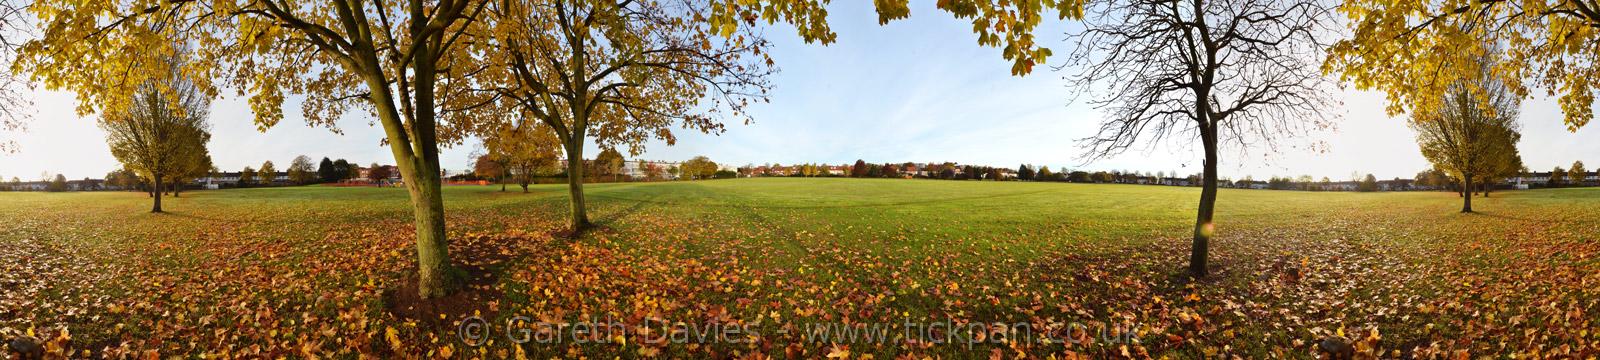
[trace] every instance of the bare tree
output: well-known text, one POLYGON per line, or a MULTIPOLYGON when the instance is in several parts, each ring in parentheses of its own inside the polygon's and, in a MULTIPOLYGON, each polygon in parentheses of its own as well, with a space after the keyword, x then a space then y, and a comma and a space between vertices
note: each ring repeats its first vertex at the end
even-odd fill
MULTIPOLYGON (((22 0, 0 0, 0 67, 8 71, 0 71, 0 132, 15 132, 25 130, 25 123, 31 117, 24 111, 32 104, 24 95, 25 80, 17 75, 17 71, 11 71, 12 62, 15 58, 19 37, 27 33, 23 32, 32 27, 25 22, 27 4, 22 0)), ((0 137, 0 153, 13 152, 17 150, 15 144, 11 141, 0 137)))
POLYGON ((1091 161, 1119 154, 1144 141, 1154 143, 1166 139, 1198 139, 1204 150, 1203 188, 1194 229, 1190 271, 1196 277, 1206 276, 1206 251, 1213 234, 1213 209, 1217 195, 1218 146, 1236 146, 1241 153, 1253 145, 1263 145, 1274 151, 1281 145, 1277 139, 1333 126, 1324 111, 1331 105, 1328 83, 1319 71, 1321 54, 1327 42, 1320 36, 1329 32, 1326 22, 1333 6, 1314 0, 1134 0, 1092 2, 1087 8, 1083 31, 1068 33, 1068 41, 1078 44, 1061 69, 1076 70, 1069 78, 1078 94, 1091 94, 1090 103, 1102 111, 1104 118, 1097 135, 1079 140, 1088 149, 1084 159, 1091 161))

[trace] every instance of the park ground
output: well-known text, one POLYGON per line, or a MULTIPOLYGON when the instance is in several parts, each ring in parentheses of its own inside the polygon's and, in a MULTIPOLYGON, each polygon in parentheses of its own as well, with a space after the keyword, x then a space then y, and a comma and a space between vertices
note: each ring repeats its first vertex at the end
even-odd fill
POLYGON ((743 179, 685 182, 586 185, 597 230, 575 239, 561 238, 567 190, 560 185, 536 185, 528 194, 491 187, 448 187, 446 197, 452 254, 469 285, 454 297, 425 303, 404 295, 414 260, 411 215, 404 189, 299 187, 188 192, 165 203, 167 214, 148 214, 148 198, 138 193, 0 193, 0 341, 32 335, 52 357, 395 358, 947 358, 1034 357, 1311 358, 1329 338, 1343 337, 1359 357, 1478 357, 1595 358, 1600 350, 1600 189, 1564 189, 1498 192, 1475 201, 1476 214, 1459 214, 1460 199, 1452 193, 1328 193, 1252 190, 1221 190, 1211 278, 1195 281, 1183 276, 1198 189, 1132 185, 865 179, 743 179), (526 325, 590 323, 620 324, 624 331, 526 325), (473 316, 484 319, 487 332, 461 326, 473 316))

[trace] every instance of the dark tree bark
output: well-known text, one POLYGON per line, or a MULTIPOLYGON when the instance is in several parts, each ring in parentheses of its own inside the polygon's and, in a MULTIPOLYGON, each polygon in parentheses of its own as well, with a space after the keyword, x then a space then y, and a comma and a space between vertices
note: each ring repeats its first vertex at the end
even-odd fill
POLYGON ((583 178, 582 143, 574 144, 569 141, 566 145, 566 152, 568 156, 567 167, 567 173, 570 198, 571 215, 569 225, 575 235, 591 225, 587 216, 583 188, 583 178))
MULTIPOLYGON (((1473 212, 1472 206, 1471 202, 1473 197, 1469 194, 1463 197, 1463 206, 1461 212, 1464 213, 1469 213, 1473 212)), ((1464 176, 1463 185, 1464 192, 1470 193, 1473 184, 1470 175, 1464 176)))
POLYGON ((1203 173, 1203 187, 1196 220, 1193 237, 1189 270, 1190 274, 1199 277, 1208 275, 1207 261, 1210 241, 1214 235, 1215 229, 1213 221, 1214 215, 1214 208, 1217 195, 1217 165, 1218 158, 1214 133, 1217 129, 1213 128, 1204 131, 1213 136, 1205 136, 1204 144, 1206 157, 1203 173))
POLYGON ((159 176, 156 176, 154 182, 154 186, 152 191, 153 195, 153 206, 151 212, 154 213, 159 213, 163 212, 161 204, 161 197, 162 182, 159 176))

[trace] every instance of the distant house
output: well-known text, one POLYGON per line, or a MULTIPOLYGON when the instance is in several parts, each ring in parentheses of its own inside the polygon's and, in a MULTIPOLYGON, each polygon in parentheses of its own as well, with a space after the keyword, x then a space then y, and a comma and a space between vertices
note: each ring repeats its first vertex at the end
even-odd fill
POLYGON ((1524 174, 1506 179, 1507 184, 1517 185, 1538 184, 1543 184, 1548 183, 1551 177, 1551 172, 1532 172, 1530 173, 1524 174))
POLYGON ((680 163, 665 161, 654 161, 646 160, 642 167, 638 160, 626 162, 625 163, 621 173, 634 179, 644 179, 648 177, 650 168, 654 167, 660 171, 660 176, 670 179, 674 177, 666 171, 680 163))
POLYGON ((49 183, 42 181, 33 181, 29 182, 23 182, 12 187, 12 191, 43 191, 47 189, 49 183))
POLYGON ((1385 180, 1377 182, 1379 191, 1409 191, 1414 190, 1413 186, 1414 180, 1408 179, 1394 179, 1392 180, 1385 180))
POLYGON ((621 174, 631 179, 642 179, 646 177, 646 167, 641 167, 638 161, 624 161, 622 165, 621 174))
POLYGON ((1269 189, 1269 183, 1265 181, 1247 180, 1244 180, 1236 182, 1236 187, 1240 188, 1251 189, 1269 189))
MULTIPOLYGON (((1524 188, 1528 185, 1539 185, 1548 184, 1551 178, 1551 172, 1532 172, 1506 179, 1503 184, 1517 187, 1524 188)), ((1587 172, 1581 182, 1573 183, 1571 179, 1567 179, 1567 175, 1563 174, 1562 178, 1568 185, 1589 186, 1593 186, 1600 185, 1600 172, 1587 172)))
POLYGON ((223 172, 211 176, 194 179, 194 183, 207 189, 217 189, 223 187, 230 187, 237 186, 240 179, 240 172, 223 172))
POLYGON ((1334 182, 1325 186, 1324 190, 1329 191, 1355 191, 1359 188, 1359 183, 1354 181, 1342 181, 1340 182, 1334 182))
MULTIPOLYGON (((202 177, 194 179, 191 185, 207 189, 217 189, 227 187, 238 187, 241 179, 241 172, 221 172, 212 176, 202 177)), ((271 181, 263 181, 269 177, 265 174, 257 173, 252 180, 253 184, 285 184, 290 182, 287 172, 276 172, 270 176, 271 181)))
MULTIPOLYGON (((401 175, 397 166, 391 165, 380 165, 379 167, 386 171, 387 176, 386 179, 388 180, 397 182, 401 180, 401 175)), ((372 167, 361 167, 357 169, 360 180, 371 180, 371 175, 372 167)))
POLYGON ((81 180, 67 181, 68 189, 72 191, 93 191, 106 190, 104 180, 96 179, 85 179, 81 180))

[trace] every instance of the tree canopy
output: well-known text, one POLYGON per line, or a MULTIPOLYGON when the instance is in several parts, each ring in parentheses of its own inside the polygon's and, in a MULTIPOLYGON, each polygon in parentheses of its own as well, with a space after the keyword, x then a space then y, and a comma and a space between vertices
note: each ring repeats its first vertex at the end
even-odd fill
POLYGON ((258 170, 261 184, 270 185, 275 181, 277 169, 273 161, 267 160, 261 166, 258 170))
POLYGON ((625 160, 621 153, 614 149, 608 148, 602 150, 594 159, 594 167, 599 170, 596 174, 598 176, 612 176, 614 180, 621 172, 625 165, 625 160))
POLYGON ((498 157, 493 154, 483 153, 474 157, 472 166, 474 175, 484 178, 488 178, 493 179, 502 185, 501 191, 505 191, 504 181, 508 171, 504 162, 498 157))
POLYGON ((1594 118, 1594 89, 1600 82, 1600 32, 1600 4, 1590 0, 1484 0, 1474 1, 1370 0, 1347 0, 1339 7, 1353 36, 1331 45, 1324 70, 1361 89, 1372 89, 1386 93, 1389 103, 1387 109, 1391 115, 1413 110, 1440 107, 1456 83, 1473 80, 1479 74, 1455 70, 1471 65, 1483 57, 1505 57, 1491 71, 1505 83, 1508 90, 1519 97, 1527 97, 1529 85, 1543 87, 1549 95, 1557 96, 1568 131, 1576 131, 1594 118))
POLYGON ((1508 85, 1491 72, 1492 62, 1484 58, 1464 72, 1480 74, 1476 78, 1453 85, 1437 108, 1424 108, 1414 112, 1410 120, 1410 127, 1415 131, 1422 154, 1438 169, 1460 181, 1464 200, 1462 212, 1472 212, 1471 202, 1474 182, 1482 183, 1511 169, 1520 170, 1521 162, 1516 150, 1516 143, 1521 140, 1517 118, 1520 101, 1508 85))
POLYGON ((698 179, 709 179, 713 177, 720 166, 705 156, 696 156, 686 161, 681 164, 681 172, 691 180, 698 179))
POLYGON ((1581 161, 1575 161, 1570 168, 1568 177, 1570 181, 1576 185, 1582 185, 1587 177, 1587 171, 1583 162, 1581 161))
POLYGON ((208 99, 226 87, 247 98, 259 129, 276 125, 283 117, 283 104, 288 95, 303 95, 302 113, 308 124, 330 126, 350 109, 363 110, 385 129, 385 139, 407 184, 415 215, 419 278, 418 295, 424 298, 444 296, 456 281, 450 275, 439 174, 438 148, 460 142, 477 116, 494 116, 492 112, 473 111, 475 99, 454 90, 467 90, 451 82, 469 66, 451 66, 461 58, 450 56, 467 24, 477 20, 487 2, 470 0, 373 2, 328 1, 291 4, 283 1, 185 1, 161 2, 110 0, 39 0, 28 8, 40 20, 44 35, 21 46, 17 66, 50 89, 68 90, 78 96, 78 113, 115 112, 128 107, 134 87, 170 76, 162 72, 137 71, 162 59, 185 55, 195 58, 180 69, 208 99))
POLYGON ((560 143, 568 162, 572 229, 581 230, 589 225, 582 193, 584 148, 591 140, 605 150, 627 147, 631 155, 642 153, 644 141, 655 139, 674 145, 673 127, 709 133, 720 133, 727 117, 750 121, 745 109, 750 103, 764 101, 769 87, 765 77, 773 72, 773 62, 767 55, 769 44, 754 27, 735 31, 710 25, 703 17, 718 7, 707 1, 675 0, 657 2, 560 0, 542 3, 494 2, 485 9, 492 21, 477 22, 471 28, 470 57, 485 59, 484 65, 473 71, 476 91, 489 102, 504 103, 505 112, 544 124, 560 143))
MULTIPOLYGON (((211 162, 206 146, 210 139, 210 128, 206 120, 210 101, 187 81, 181 78, 165 78, 159 86, 153 82, 140 87, 127 101, 130 106, 102 113, 100 126, 105 132, 113 156, 126 167, 152 184, 153 200, 152 212, 162 212, 161 195, 165 186, 200 171, 210 170, 211 162)), ((170 66, 180 66, 177 61, 169 61, 170 66)))
POLYGON ((318 169, 314 168, 312 161, 308 156, 303 155, 299 155, 292 160, 287 172, 291 182, 298 184, 308 184, 316 182, 319 176, 318 169))
POLYGON ((529 121, 520 121, 511 123, 505 123, 484 138, 484 144, 487 151, 486 155, 503 167, 503 171, 521 186, 524 192, 528 192, 528 185, 532 183, 533 178, 549 171, 557 166, 560 147, 555 137, 548 128, 529 121))
MULTIPOLYGON (((1037 64, 1044 64, 1053 51, 1039 45, 1033 33, 1046 16, 1053 15, 1057 19, 1082 19, 1087 0, 1018 0, 1000 1, 978 0, 942 0, 935 3, 938 8, 960 19, 970 20, 979 45, 1002 48, 1002 57, 1013 62, 1011 71, 1015 75, 1029 74, 1037 64)), ((720 6, 712 6, 708 21, 711 27, 724 37, 728 37, 744 25, 752 25, 758 19, 770 24, 780 21, 795 25, 799 35, 807 42, 833 43, 837 37, 826 22, 828 0, 766 0, 762 1, 722 0, 720 6)), ((909 0, 873 0, 880 25, 910 16, 909 0)))

